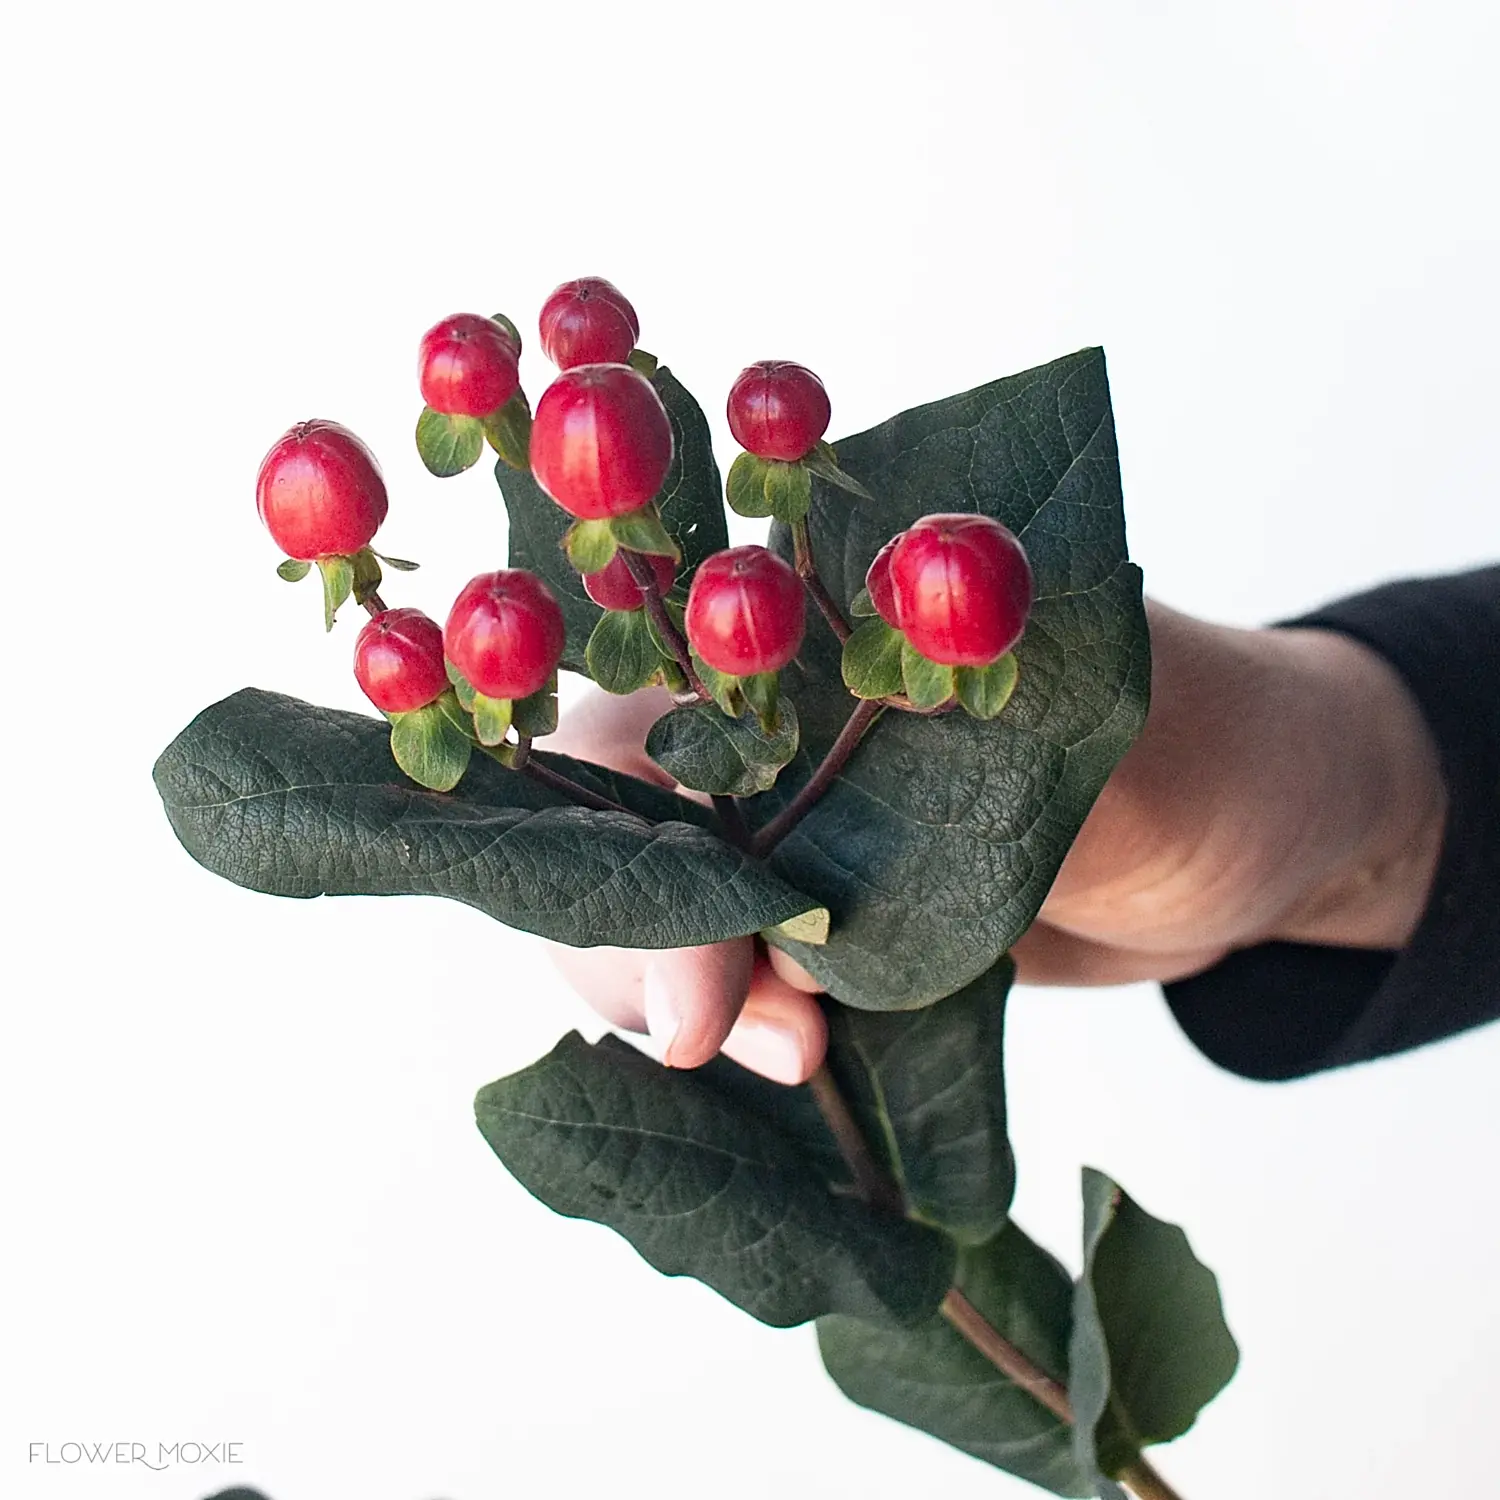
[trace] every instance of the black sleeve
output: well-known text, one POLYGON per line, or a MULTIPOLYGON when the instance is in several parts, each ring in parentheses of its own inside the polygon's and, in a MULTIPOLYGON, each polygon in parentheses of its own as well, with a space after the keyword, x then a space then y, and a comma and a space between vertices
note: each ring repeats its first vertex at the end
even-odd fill
POLYGON ((1395 583, 1327 607, 1286 625, 1338 630, 1374 649, 1394 665, 1411 689, 1436 739, 1450 800, 1442 853, 1426 911, 1409 947, 1397 953, 1278 942, 1236 952, 1205 973, 1163 987, 1170 1007, 1186 1034, 1211 1060, 1236 1073, 1266 1081, 1292 1078, 1408 1050, 1500 1017, 1500 566, 1448 577, 1395 583))

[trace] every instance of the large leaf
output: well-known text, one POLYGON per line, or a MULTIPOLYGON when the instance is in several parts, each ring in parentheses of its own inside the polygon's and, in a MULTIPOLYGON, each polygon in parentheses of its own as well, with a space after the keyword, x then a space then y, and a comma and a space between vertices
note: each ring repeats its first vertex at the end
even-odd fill
MULTIPOLYGON (((699 406, 667 367, 659 367, 651 381, 664 404, 673 429, 675 456, 657 501, 664 524, 684 555, 678 579, 685 584, 703 558, 728 546, 720 475, 713 455, 708 424, 699 406)), ((509 514, 509 565, 534 570, 548 583, 562 607, 567 629, 567 645, 563 665, 575 671, 586 671, 585 648, 601 610, 588 596, 562 550, 562 538, 573 520, 540 490, 529 471, 518 470, 500 460, 494 472, 509 514)))
POLYGON ((365 716, 318 708, 284 696, 248 688, 202 712, 177 738, 155 765, 156 781, 175 831, 192 856, 212 871, 252 889, 285 896, 431 894, 463 901, 514 927, 569 944, 662 947, 700 944, 755 932, 806 912, 815 906, 777 876, 707 831, 687 802, 625 777, 595 775, 562 757, 540 757, 543 763, 647 814, 677 819, 653 824, 632 813, 597 811, 571 804, 557 792, 480 756, 455 793, 430 794, 405 778, 392 761, 386 724, 365 716))
POLYGON ((1238 1348, 1225 1323, 1216 1277, 1193 1253, 1182 1229, 1149 1215, 1103 1173, 1085 1167, 1083 1177, 1085 1264, 1075 1292, 1071 1355, 1076 1457, 1084 1469, 1118 1477, 1146 1444, 1170 1440, 1189 1430, 1201 1409, 1228 1383, 1238 1364, 1238 1348))
MULTIPOLYGON (((893 1330, 848 1317, 834 1316, 818 1320, 819 1345, 826 1368, 844 1393, 855 1402, 934 1435, 969 1454, 1063 1496, 1092 1496, 1095 1487, 1074 1457, 1068 1427, 970 1345, 939 1315, 910 1330, 893 1330)), ((991 1325, 1052 1378, 1066 1381, 1071 1285, 1067 1271, 1012 1223, 988 1243, 960 1254, 957 1285, 991 1325)))
MULTIPOLYGON (((833 938, 824 949, 788 947, 841 1001, 876 1010, 927 1005, 988 969, 1031 923, 1096 795, 1144 721, 1151 664, 1139 571, 1128 562, 1116 447, 1103 354, 1087 351, 905 414, 837 445, 839 463, 878 497, 862 502, 819 479, 809 523, 813 550, 831 593, 847 607, 880 545, 923 513, 954 510, 995 516, 1022 537, 1036 576, 1036 605, 1019 648, 1019 685, 1000 718, 984 724, 961 712, 930 718, 886 713, 827 794, 779 849, 775 862, 834 911, 833 938)), ((837 641, 815 621, 784 685, 801 709, 803 749, 751 814, 765 821, 805 782, 848 712, 837 641)), ((775 544, 790 554, 784 529, 775 544)))
POLYGON ((954 1249, 940 1234, 903 1220, 879 1216, 852 1199, 832 1194, 791 1145, 689 1073, 667 1069, 612 1037, 593 1047, 571 1032, 546 1058, 481 1090, 476 1101, 477 1121, 487 1141, 523 1186, 560 1214, 597 1220, 622 1233, 649 1263, 665 1274, 695 1276, 758 1320, 788 1327, 835 1310, 895 1325, 922 1320, 939 1304, 951 1280, 954 1249))

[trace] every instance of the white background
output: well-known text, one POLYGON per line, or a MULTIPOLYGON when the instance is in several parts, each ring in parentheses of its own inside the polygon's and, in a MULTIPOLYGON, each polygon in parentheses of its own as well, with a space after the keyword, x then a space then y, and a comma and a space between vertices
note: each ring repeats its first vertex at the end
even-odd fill
MULTIPOLYGON (((1256 623, 1387 577, 1500 556, 1495 159, 1500 38, 1492 5, 1454 3, 790 3, 166 5, 19 9, 0 53, 5 202, 6 892, 1 1493, 27 1500, 188 1500, 240 1478, 279 1500, 485 1500, 514 1495, 682 1497, 940 1492, 957 1500, 1031 1492, 937 1443, 845 1405, 819 1369, 810 1331, 767 1332, 692 1283, 661 1281, 609 1232, 553 1218, 506 1178, 471 1124, 475 1087, 530 1060, 586 1013, 560 990, 539 944, 443 902, 276 902, 211 879, 175 846, 148 778, 153 757, 200 706, 249 682, 355 708, 351 621, 322 637, 313 585, 282 586, 250 498, 260 454, 294 419, 335 416, 377 448, 394 494, 383 544, 426 565, 387 593, 440 614, 466 576, 503 560, 503 515, 485 468, 443 484, 421 472, 411 441, 418 334, 450 310, 506 308, 528 331, 550 286, 577 273, 612 276, 640 308, 645 346, 666 357, 714 415, 737 368, 765 355, 803 358, 826 377, 838 432, 1094 342, 1109 350, 1134 552, 1158 598, 1229 621, 1256 623), (92 1472, 27 1464, 29 1442, 236 1440, 239 1470, 92 1472)), ((1493 1493, 1500 1027, 1393 1062, 1283 1088, 1220 1075, 1177 1035, 1157 993, 1021 993, 1010 1041, 1021 1222, 1075 1261, 1077 1164, 1107 1166, 1153 1211, 1181 1220, 1221 1279, 1245 1360, 1235 1385, 1160 1462, 1192 1500, 1493 1493)))

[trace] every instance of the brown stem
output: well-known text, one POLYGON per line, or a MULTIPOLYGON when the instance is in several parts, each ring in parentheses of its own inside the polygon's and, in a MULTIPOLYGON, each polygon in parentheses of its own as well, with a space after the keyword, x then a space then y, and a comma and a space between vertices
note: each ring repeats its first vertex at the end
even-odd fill
POLYGON ((633 579, 642 592, 647 613, 658 634, 676 660, 689 685, 703 702, 710 701, 710 696, 705 689, 694 667, 689 646, 667 609, 654 573, 648 561, 640 554, 621 547, 620 552, 633 579))
POLYGON ((528 757, 522 766, 513 768, 541 784, 555 790, 579 805, 600 811, 625 813, 631 816, 639 816, 613 800, 593 792, 552 769, 536 759, 528 757))
POLYGON ((372 618, 384 612, 387 607, 376 590, 369 590, 361 602, 372 618))
POLYGON ((749 852, 751 836, 737 798, 731 795, 713 794, 712 802, 721 824, 725 839, 736 847, 749 852))
POLYGON ((884 705, 876 700, 861 699, 857 704, 833 745, 807 782, 800 788, 790 803, 758 832, 752 844, 751 853, 763 859, 802 819, 833 783, 866 733, 883 711, 884 705))
POLYGON ((518 742, 511 759, 511 768, 518 771, 523 771, 528 767, 531 755, 533 736, 518 733, 518 742))
POLYGON ((795 568, 808 593, 841 643, 847 641, 852 633, 838 606, 819 576, 811 546, 807 522, 805 517, 792 525, 795 568))
POLYGON ((825 1061, 807 1082, 813 1098, 828 1127, 853 1178, 857 1195, 872 1207, 901 1216, 905 1212, 904 1200, 899 1188, 887 1175, 876 1160, 825 1061))
POLYGON ((1013 1382, 1024 1390, 1063 1422, 1072 1425, 1073 1413, 1066 1388, 1042 1370, 991 1326, 960 1290, 951 1287, 940 1307, 941 1314, 970 1344, 1013 1382))
POLYGON ((1117 1479, 1141 1500, 1184 1500, 1179 1492, 1158 1473, 1147 1459, 1142 1458, 1121 1472, 1117 1479))

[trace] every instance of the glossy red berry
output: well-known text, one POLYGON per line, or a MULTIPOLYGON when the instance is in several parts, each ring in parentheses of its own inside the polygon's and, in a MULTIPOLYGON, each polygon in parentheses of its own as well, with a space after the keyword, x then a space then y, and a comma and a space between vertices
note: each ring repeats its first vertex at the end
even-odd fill
POLYGON ((720 672, 741 677, 778 670, 794 657, 802 641, 804 626, 803 587, 793 568, 761 546, 743 546, 716 553, 700 564, 691 586, 685 620, 689 641, 706 664, 720 672))
POLYGON ((831 415, 830 401, 820 378, 803 366, 789 361, 762 361, 743 370, 732 386, 728 400, 728 422, 738 444, 760 458, 791 462, 807 456, 827 430, 831 415))
POLYGON ((327 555, 356 553, 370 542, 387 514, 388 496, 378 465, 368 448, 350 430, 332 421, 314 420, 298 424, 282 436, 263 459, 257 478, 257 508, 276 542, 289 557, 308 561, 327 555))
POLYGON ((477 691, 494 699, 521 699, 541 690, 556 670, 564 648, 565 630, 562 612, 553 594, 537 575, 521 570, 501 570, 477 576, 466 585, 451 608, 442 637, 447 657, 477 691))
POLYGON ((1013 647, 1022 634, 1032 601, 1033 581, 1026 554, 1017 538, 996 520, 973 514, 935 514, 921 518, 898 540, 891 556, 889 570, 898 624, 914 648, 932 661, 955 666, 986 666, 1013 647))
POLYGON ((662 487, 673 455, 673 434, 665 408, 649 381, 624 364, 590 364, 566 371, 550 385, 538 403, 531 430, 530 451, 533 474, 542 489, 565 510, 579 519, 602 519, 632 512, 651 500, 662 487))
POLYGON ((875 611, 886 624, 895 628, 899 625, 890 573, 891 557, 903 534, 899 534, 885 544, 876 555, 867 572, 865 584, 875 611))
POLYGON ((639 336, 639 323, 633 306, 615 286, 604 278, 586 277, 564 283, 550 294, 543 306, 539 320, 540 344, 547 357, 562 370, 593 363, 625 363, 639 336))
MULTIPOLYGON (((631 573, 623 551, 618 551, 604 569, 583 576, 584 588, 591 599, 602 608, 619 611, 633 611, 644 607, 644 595, 631 573)), ((664 596, 671 588, 675 578, 675 565, 670 557, 639 554, 652 570, 660 591, 664 596)))
POLYGON ((440 321, 422 336, 419 354, 419 376, 422 398, 431 409, 446 414, 479 418, 490 416, 509 401, 519 387, 518 348, 510 332, 492 319, 473 314, 457 314, 440 321))
POLYGON ((448 685, 444 661, 442 629, 422 611, 412 608, 387 609, 366 622, 355 643, 354 672, 363 692, 377 708, 387 713, 406 713, 423 707, 439 697, 448 685))

